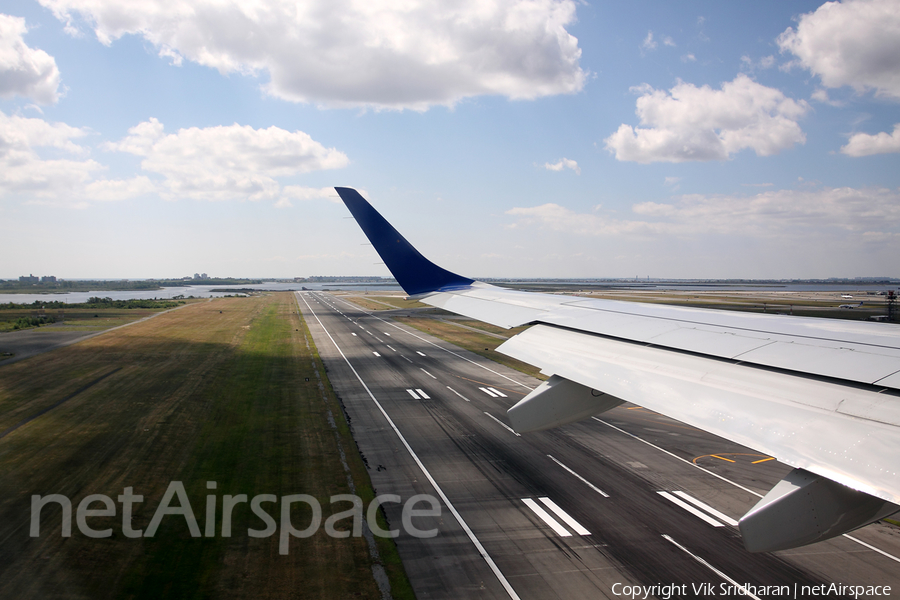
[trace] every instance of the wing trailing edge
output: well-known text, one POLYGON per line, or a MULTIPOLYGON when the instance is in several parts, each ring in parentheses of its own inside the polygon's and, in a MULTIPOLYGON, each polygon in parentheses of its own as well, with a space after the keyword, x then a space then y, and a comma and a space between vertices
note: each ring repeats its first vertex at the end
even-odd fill
POLYGON ((626 400, 767 454, 795 469, 740 520, 746 549, 757 552, 791 548, 827 539, 863 526, 900 510, 900 479, 895 462, 900 453, 900 326, 894 325, 766 315, 579 298, 502 289, 452 273, 427 260, 354 189, 335 188, 404 291, 427 304, 506 328, 527 324, 537 324, 500 345, 498 351, 537 366, 551 379, 507 411, 516 431, 536 431, 559 426, 606 411, 626 400))

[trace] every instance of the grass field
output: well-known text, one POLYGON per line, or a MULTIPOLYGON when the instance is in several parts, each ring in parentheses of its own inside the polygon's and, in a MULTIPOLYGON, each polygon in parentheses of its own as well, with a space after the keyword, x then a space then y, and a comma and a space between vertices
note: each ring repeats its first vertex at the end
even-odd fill
MULTIPOLYGON (((221 508, 224 495, 311 494, 322 505, 322 520, 348 506, 330 503, 330 495, 357 493, 367 505, 373 496, 371 484, 310 336, 299 316, 291 293, 200 302, 78 344, 0 368, 0 598, 227 598, 381 598, 373 570, 385 569, 395 598, 413 597, 392 541, 376 537, 377 559, 363 537, 331 538, 321 529, 309 539, 291 539, 288 555, 280 555, 278 534, 261 538, 248 537, 247 528, 262 529, 265 525, 243 504, 234 509, 232 537, 221 536, 221 508), (91 516, 88 523, 96 530, 112 528, 112 537, 93 540, 77 529, 73 513, 71 538, 60 536, 61 510, 53 503, 43 509, 40 537, 29 537, 30 495, 62 494, 76 503, 89 494, 103 494, 115 500, 127 486, 145 499, 134 507, 133 528, 145 530, 171 481, 182 481, 202 532, 208 493, 216 496, 218 510, 214 537, 191 537, 184 516, 167 515, 153 538, 124 536, 120 503, 115 517, 91 516), (49 408, 47 412, 4 435, 12 427, 49 408)), ((296 504, 292 519, 299 530, 310 518, 296 504)), ((278 504, 263 505, 278 521, 278 504)))
POLYGON ((42 327, 52 327, 65 331, 82 331, 89 332, 98 331, 125 324, 151 315, 165 309, 116 309, 67 309, 63 311, 52 310, 38 311, 31 309, 8 309, 0 310, 0 332, 12 331, 17 320, 23 317, 27 318, 42 315, 56 319, 55 323, 42 325, 42 327))

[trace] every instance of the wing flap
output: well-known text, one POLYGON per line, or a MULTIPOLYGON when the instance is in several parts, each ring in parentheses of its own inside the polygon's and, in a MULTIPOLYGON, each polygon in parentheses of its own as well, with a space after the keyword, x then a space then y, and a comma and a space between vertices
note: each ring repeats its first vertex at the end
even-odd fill
POLYGON ((900 492, 895 484, 900 473, 893 457, 900 456, 900 426, 844 414, 836 409, 849 398, 857 414, 880 414, 886 401, 895 406, 898 399, 867 390, 796 376, 635 344, 538 324, 499 346, 498 351, 542 368, 546 372, 639 405, 765 453, 789 465, 813 472, 865 493, 900 504, 900 492), (817 407, 810 405, 810 398, 816 398, 817 407))

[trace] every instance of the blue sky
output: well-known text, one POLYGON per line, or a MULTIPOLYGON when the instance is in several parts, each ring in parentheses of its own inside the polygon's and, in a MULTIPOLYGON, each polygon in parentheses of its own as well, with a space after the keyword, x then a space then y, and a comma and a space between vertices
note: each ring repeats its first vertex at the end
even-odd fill
POLYGON ((426 255, 449 269, 475 277, 558 277, 791 278, 900 276, 900 125, 900 1, 815 2, 574 2, 566 0, 427 1, 175 2, 151 0, 126 8, 115 0, 0 1, 0 279, 31 273, 72 278, 175 277, 201 272, 234 277, 388 274, 330 188, 336 185, 356 187, 426 255))

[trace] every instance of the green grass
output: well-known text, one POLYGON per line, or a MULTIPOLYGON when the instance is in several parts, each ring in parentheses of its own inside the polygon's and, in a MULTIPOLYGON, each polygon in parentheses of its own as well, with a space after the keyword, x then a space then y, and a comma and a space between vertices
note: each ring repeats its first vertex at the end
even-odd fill
MULTIPOLYGON (((99 598, 307 597, 312 598, 381 597, 371 571, 373 562, 364 538, 333 539, 323 529, 308 539, 292 539, 288 556, 278 554, 278 537, 250 538, 246 529, 264 527, 244 503, 234 510, 232 538, 222 538, 219 520, 214 538, 191 538, 182 516, 166 516, 154 538, 125 539, 120 518, 92 517, 93 528, 112 527, 112 538, 91 540, 79 532, 74 522, 72 538, 59 536, 59 510, 47 510, 40 538, 29 538, 27 529, 30 494, 61 493, 76 501, 94 492, 115 498, 128 485, 145 498, 134 514, 135 528, 146 528, 170 481, 183 481, 202 532, 207 494, 216 494, 220 520, 222 495, 311 494, 321 502, 324 521, 332 512, 329 496, 351 492, 338 447, 343 449, 353 482, 366 503, 374 496, 371 484, 311 338, 289 294, 198 303, 142 323, 0 369, 0 432, 116 368, 121 370, 0 440, 0 540, 0 597, 44 597, 48 595, 99 598), (207 490, 207 481, 216 481, 216 491, 207 490)), ((413 596, 392 540, 379 540, 379 549, 396 599, 413 596)), ((296 505, 292 520, 300 527, 306 514, 296 505)), ((264 506, 278 520, 280 504, 264 506)))

